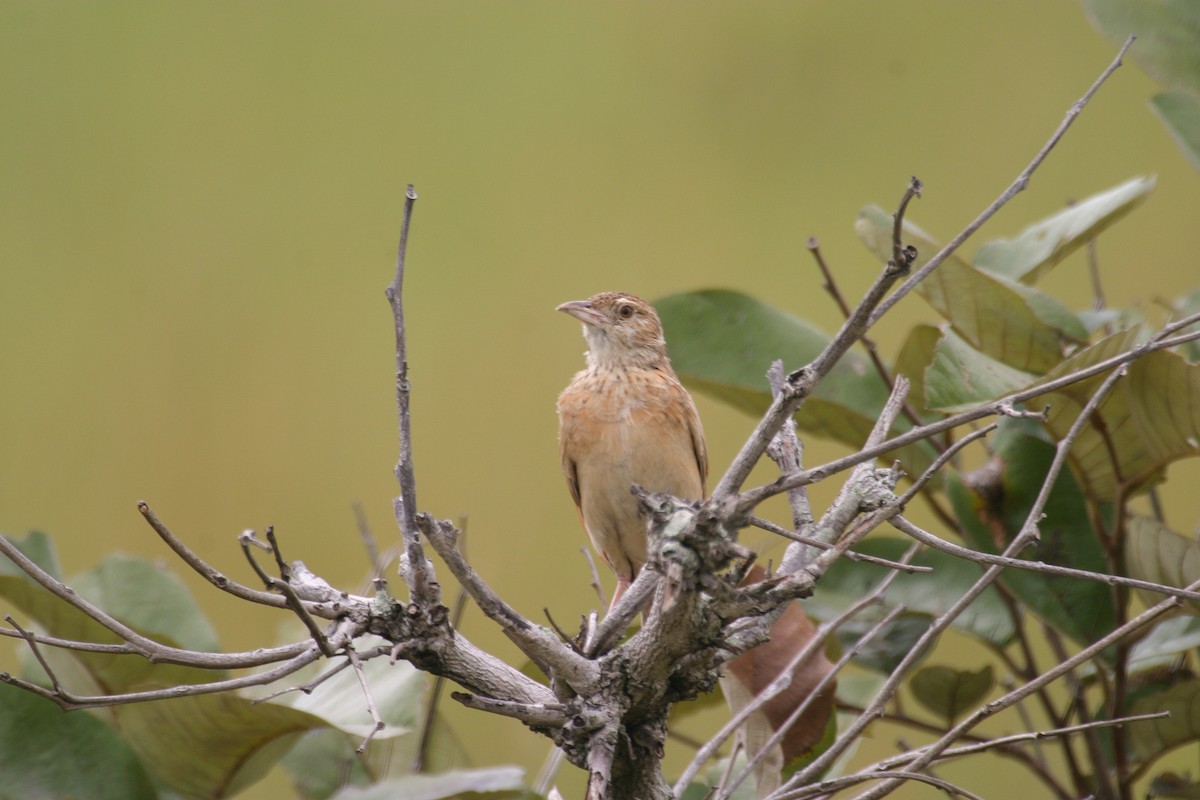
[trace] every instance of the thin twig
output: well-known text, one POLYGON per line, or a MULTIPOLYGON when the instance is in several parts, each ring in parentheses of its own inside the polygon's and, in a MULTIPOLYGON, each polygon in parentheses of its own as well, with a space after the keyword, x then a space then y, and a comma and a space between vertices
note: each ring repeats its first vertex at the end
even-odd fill
POLYGON ((280 608, 285 606, 286 602, 283 597, 272 593, 252 589, 232 580, 208 564, 189 548, 158 518, 145 501, 138 501, 137 508, 150 526, 160 537, 186 564, 216 587, 237 597, 264 605, 280 608))
POLYGON ((407 188, 394 279, 385 291, 393 312, 396 360, 396 386, 399 444, 399 453, 394 472, 400 485, 400 494, 394 502, 395 514, 405 546, 405 557, 402 561, 402 573, 414 602, 432 605, 439 603, 437 585, 429 574, 417 524, 417 500, 411 434, 410 384, 403 299, 403 283, 407 245, 413 209, 418 196, 410 183, 407 188))
MULTIPOLYGON (((823 287, 831 296, 841 312, 844 318, 848 318, 851 312, 821 251, 818 240, 813 236, 806 241, 806 246, 812 254, 823 277, 823 287)), ((877 346, 871 337, 864 333, 859 341, 867 353, 875 369, 890 392, 894 385, 894 377, 878 352, 877 346)), ((903 406, 904 415, 914 425, 921 425, 922 421, 918 412, 907 400, 903 406)), ((947 442, 934 442, 940 450, 946 446, 947 442)))
MULTIPOLYGON (((943 754, 960 735, 972 729, 984 719, 994 715, 1056 680, 1071 670, 1102 653, 1105 649, 1122 640, 1127 636, 1148 625, 1180 605, 1178 598, 1166 598, 1086 647, 1065 661, 1051 668, 1033 680, 999 698, 984 705, 952 728, 937 741, 923 748, 917 757, 908 764, 908 768, 915 771, 923 769, 943 754)), ((861 796, 857 800, 882 796, 899 784, 886 784, 861 796)), ((794 795, 784 794, 774 800, 792 800, 794 795)), ((1200 588, 1200 580, 1190 584, 1189 588, 1200 588)))
MULTIPOLYGON (((1098 387, 1064 437, 1057 443, 1055 455, 1043 479, 1042 486, 1020 530, 1002 554, 1007 557, 1014 556, 1039 537, 1038 529, 1052 487, 1065 463, 1071 447, 1092 414, 1115 387, 1124 372, 1122 368, 1114 371, 1098 387)), ((988 566, 984 573, 946 613, 934 621, 902 661, 884 687, 895 692, 894 680, 904 675, 915 661, 915 655, 938 634, 1000 575, 1001 566, 988 566)), ((891 792, 899 783, 888 781, 867 792, 861 800, 876 800, 891 792)), ((928 758, 917 760, 912 768, 919 770, 928 764, 939 750, 934 749, 928 758)), ((941 740, 943 749, 954 741, 949 734, 941 740)), ((1045 674, 1059 675, 1061 664, 1045 674)), ((1178 598, 1170 598, 1167 602, 1179 604, 1178 598)))
MULTIPOLYGON (((818 549, 825 550, 831 549, 833 545, 823 541, 791 531, 770 521, 757 517, 751 517, 748 521, 750 525, 780 536, 818 549)), ((853 561, 872 564, 886 568, 911 574, 929 572, 933 569, 925 566, 906 564, 858 552, 854 550, 846 550, 843 555, 853 561)))
POLYGON ((971 443, 988 435, 998 427, 998 423, 991 423, 959 439, 941 453, 925 471, 900 498, 899 502, 902 507, 906 506, 926 484, 936 476, 944 465, 959 452, 971 443))
MULTIPOLYGON (((897 572, 890 572, 866 595, 826 622, 820 625, 806 644, 779 673, 751 702, 741 709, 712 737, 701 747, 675 784, 674 797, 679 798, 703 765, 714 756, 722 744, 745 723, 749 717, 790 684, 790 676, 795 668, 819 650, 830 635, 846 622, 870 606, 878 603, 894 580, 897 572)), ((915 548, 910 548, 903 559, 906 563, 915 553, 915 548)), ((831 674, 836 674, 836 670, 831 670, 831 674)))
POLYGON ((952 254, 977 230, 1014 197, 1028 186, 1031 176, 1049 154, 1102 85, 1122 63, 1122 59, 1136 37, 1131 35, 1125 42, 1114 59, 1079 100, 1074 103, 1046 143, 1009 187, 939 252, 901 285, 893 294, 880 304, 869 319, 869 326, 873 326, 892 307, 952 254))
POLYGON ((179 685, 153 690, 91 696, 77 695, 63 690, 55 691, 17 678, 6 673, 0 673, 0 682, 16 686, 53 701, 65 710, 106 707, 118 705, 225 692, 255 686, 265 685, 295 672, 320 658, 320 652, 312 642, 305 642, 309 649, 300 655, 269 670, 237 678, 206 683, 179 685))
POLYGON ((925 545, 953 556, 977 563, 1017 569, 1064 577, 1078 578, 1108 585, 1120 585, 1168 596, 1200 602, 1200 592, 1118 575, 1094 572, 1037 561, 1011 557, 970 549, 943 539, 916 525, 899 513, 888 521, 896 529, 925 545))
MULTIPOLYGON (((252 703, 256 704, 269 701, 285 694, 296 692, 309 695, 319 686, 351 665, 349 657, 339 663, 334 663, 314 679, 303 684, 293 685, 254 699, 252 703)), ((381 646, 377 649, 382 653, 390 651, 390 646, 381 646)))
POLYGON ((435 520, 426 514, 416 516, 418 527, 462 587, 485 615, 498 624, 511 641, 547 675, 556 675, 581 693, 594 684, 599 674, 598 666, 584 658, 562 643, 545 628, 533 625, 518 613, 485 582, 465 560, 455 544, 459 532, 452 524, 443 520, 435 520))
MULTIPOLYGON (((864 648, 907 609, 903 604, 897 604, 875 623, 841 655, 839 659, 811 690, 804 700, 793 709, 785 721, 779 725, 757 751, 748 758, 746 766, 730 784, 726 791, 717 795, 716 800, 728 800, 733 791, 752 774, 754 769, 782 740, 790 729, 807 710, 823 690, 829 686, 852 659, 858 656, 864 648)), ((890 581, 880 582, 884 589, 890 581)), ((915 554, 916 548, 909 550, 910 555, 915 554)), ((882 591, 877 594, 872 592, 873 596, 882 596, 882 591)))
POLYGON ((355 501, 353 506, 356 522, 356 527, 368 558, 372 578, 383 577, 384 564, 381 557, 376 538, 370 528, 362 501, 355 501))
MULTIPOLYGON (((812 362, 787 376, 781 391, 776 393, 768 410, 760 420, 713 491, 710 503, 720 505, 737 493, 779 429, 791 415, 797 411, 816 386, 870 327, 871 315, 894 285, 908 270, 908 264, 888 263, 835 335, 812 362)), ((907 192, 903 204, 897 212, 897 219, 901 218, 909 196, 907 192)))
POLYGON ((593 557, 588 546, 581 546, 580 550, 583 554, 588 564, 591 577, 591 585, 596 592, 600 608, 606 608, 608 605, 600 580, 598 571, 593 557))
MULTIPOLYGON (((437 723, 438 709, 446 683, 445 675, 438 675, 433 680, 433 685, 430 689, 430 703, 425 710, 425 721, 421 723, 421 739, 416 746, 416 752, 413 757, 413 772, 424 772, 428 762, 428 753, 433 740, 433 726, 437 723)), ((458 594, 455 598, 454 609, 450 613, 450 627, 456 632, 462 623, 462 615, 467 612, 467 590, 458 586, 458 594)), ((462 530, 462 548, 467 549, 467 518, 461 518, 458 522, 462 530)))
POLYGON ((143 636, 80 596, 74 589, 46 572, 17 548, 8 538, 0 535, 0 553, 12 561, 24 572, 54 595, 79 610, 126 642, 140 655, 154 661, 211 669, 239 669, 275 663, 295 657, 308 649, 309 642, 300 642, 285 646, 242 653, 205 653, 168 646, 143 636))
POLYGON ((479 695, 453 691, 449 697, 467 707, 517 719, 527 724, 553 728, 562 726, 566 722, 565 707, 558 704, 528 704, 486 697, 479 695))
POLYGON ((1171 337, 1172 332, 1200 321, 1200 312, 1166 327, 1150 340, 1105 360, 1052 380, 1040 382, 999 399, 893 437, 876 445, 864 447, 857 452, 819 466, 781 477, 773 482, 742 492, 734 501, 737 512, 748 513, 766 499, 798 486, 816 483, 842 471, 928 437, 986 417, 1004 414, 1006 408, 1050 393, 1137 360, 1149 353, 1171 348, 1200 338, 1200 331, 1171 337))
POLYGON ((385 724, 376 707, 370 687, 364 672, 358 655, 352 646, 346 646, 345 650, 359 683, 365 699, 368 711, 374 723, 372 729, 356 749, 356 754, 363 755, 375 735, 384 729, 385 724))
POLYGON ((12 615, 6 615, 5 620, 17 630, 29 647, 34 657, 50 680, 52 688, 55 694, 62 694, 63 690, 55 672, 43 656, 37 639, 16 622, 12 615))

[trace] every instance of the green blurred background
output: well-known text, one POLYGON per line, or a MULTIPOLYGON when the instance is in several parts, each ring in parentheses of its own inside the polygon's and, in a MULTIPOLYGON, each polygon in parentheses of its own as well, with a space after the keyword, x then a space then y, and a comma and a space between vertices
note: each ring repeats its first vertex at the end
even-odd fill
MULTIPOLYGON (((3 3, 0 12, 0 531, 52 533, 69 574, 119 550, 171 561, 134 509, 143 498, 211 564, 248 581, 235 535, 273 523, 287 551, 337 585, 355 587, 367 572, 351 506, 360 500, 379 539, 392 543, 395 445, 391 320, 382 290, 390 279, 406 182, 419 191, 406 283, 420 507, 442 517, 469 516, 469 555, 480 572, 524 613, 570 624, 594 605, 574 510, 559 475, 554 398, 583 360, 578 324, 552 311, 558 303, 614 288, 649 296, 712 286, 736 287, 803 315, 829 331, 840 324, 803 244, 815 234, 850 297, 867 287, 878 267, 853 235, 854 214, 865 203, 893 206, 913 173, 927 185, 909 218, 946 240, 1010 183, 1116 51, 1073 2, 834 2, 554 4, 253 2, 3 3)), ((1132 64, 1116 73, 1024 192, 980 236, 1008 235, 1059 207, 1137 174, 1158 173, 1158 188, 1147 204, 1100 239, 1099 254, 1109 301, 1147 309, 1200 283, 1200 180, 1145 103, 1156 86, 1132 64)), ((547 746, 513 722, 448 709, 479 763, 539 764, 547 746)), ((249 611, 186 576, 231 650, 271 643, 284 614, 249 611)), ((753 421, 700 398, 715 472, 726 466, 753 421)), ((1195 465, 1172 467, 1167 521, 1187 534, 1198 518, 1195 465)), ((1076 255, 1045 282, 1074 309, 1091 304, 1085 261, 1076 255)), ((914 296, 875 333, 890 358, 909 323, 935 315, 914 296)), ((519 661, 509 643, 470 609, 463 629, 480 644, 519 661)), ((862 757, 890 751, 896 731, 869 740, 862 757)), ((809 449, 813 462, 842 452, 819 442, 809 449)), ((279 776, 247 797, 279 796, 279 776)))

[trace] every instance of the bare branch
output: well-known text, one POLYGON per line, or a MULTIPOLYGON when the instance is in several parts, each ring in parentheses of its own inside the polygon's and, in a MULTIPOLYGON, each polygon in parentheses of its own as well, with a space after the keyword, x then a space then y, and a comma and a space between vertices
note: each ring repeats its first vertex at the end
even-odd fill
POLYGON ((286 607, 286 601, 282 596, 252 589, 232 580, 209 565, 189 548, 176 536, 161 521, 145 501, 138 501, 137 508, 147 522, 166 544, 191 568, 219 589, 242 599, 278 608, 286 607))
MULTIPOLYGON (((937 758, 962 734, 972 729, 984 719, 1011 706, 1091 659, 1129 635, 1148 625, 1181 604, 1179 598, 1169 597, 1152 606, 1069 658, 1061 662, 1033 680, 999 698, 984 705, 949 730, 936 742, 922 749, 919 755, 907 765, 910 770, 918 771, 925 768, 937 758)), ((889 781, 861 796, 858 800, 869 800, 885 795, 898 786, 896 782, 889 781)), ((793 794, 783 794, 772 800, 792 800, 793 794)), ((1189 589, 1200 588, 1200 580, 1189 585, 1189 589)))
MULTIPOLYGON (((823 541, 788 530, 768 520, 752 516, 748 521, 753 526, 800 543, 822 550, 832 549, 833 545, 823 541)), ((853 561, 874 564, 878 566, 911 574, 929 572, 933 569, 929 567, 906 564, 862 553, 852 550, 846 550, 842 555, 853 561)))
POLYGON ((292 674, 320 658, 320 652, 312 642, 305 642, 308 650, 300 655, 272 669, 239 678, 200 684, 188 684, 153 690, 92 696, 76 695, 61 689, 53 690, 20 679, 5 673, 0 673, 0 681, 24 689, 54 702, 65 710, 105 707, 133 703, 225 692, 255 686, 262 686, 292 674))
POLYGON ((892 307, 960 247, 977 230, 1014 197, 1026 188, 1034 172, 1057 144, 1077 117, 1103 84, 1122 63, 1122 59, 1136 37, 1130 36, 1119 51, 1116 57, 1078 101, 1071 106, 1062 121, 1042 148, 1008 188, 974 220, 970 223, 939 252, 901 285, 886 301, 882 302, 870 317, 869 325, 873 325, 892 307))
POLYGON ((344 649, 362 690, 368 711, 374 723, 372 729, 356 749, 356 754, 363 755, 371 741, 377 733, 384 729, 385 724, 376 707, 371 690, 363 670, 359 656, 352 646, 346 646, 344 649))
MULTIPOLYGON (((829 672, 822 677, 802 703, 795 708, 784 723, 780 725, 756 753, 751 754, 745 767, 729 785, 724 793, 718 795, 717 800, 728 800, 733 791, 752 774, 754 769, 780 741, 825 687, 832 683, 853 657, 857 657, 866 646, 900 615, 906 610, 904 605, 898 604, 877 621, 857 640, 845 651, 829 672)), ((882 585, 885 591, 887 583, 898 573, 891 573, 882 585)), ((883 595, 881 590, 878 595, 871 594, 876 597, 883 595)))
MULTIPOLYGON (((778 466, 781 473, 786 474, 802 468, 803 462, 803 444, 797 434, 794 416, 788 416, 767 446, 767 454, 778 466)), ((806 487, 797 487, 787 492, 793 527, 798 532, 813 524, 813 516, 806 487)), ((773 361, 767 372, 767 378, 773 397, 779 395, 784 389, 785 377, 782 359, 773 361)))
POLYGON ((600 608, 605 608, 608 604, 599 578, 599 574, 593 557, 588 547, 585 545, 580 548, 587 562, 591 578, 591 585, 597 595, 600 608))
POLYGON ((368 558, 372 578, 382 577, 384 565, 376 539, 370 528, 363 505, 361 501, 355 501, 353 506, 356 522, 356 527, 368 558))
POLYGON ((814 484, 842 471, 906 445, 918 442, 937 434, 986 417, 1002 415, 1005 408, 1050 393, 1132 362, 1151 352, 1170 348, 1200 338, 1200 331, 1173 337, 1165 338, 1176 330, 1200 322, 1200 312, 1189 316, 1165 328, 1150 340, 1118 355, 1052 380, 1040 382, 999 399, 893 437, 877 445, 866 447, 857 452, 819 466, 781 477, 775 481, 743 492, 733 500, 737 511, 747 513, 768 498, 797 486, 814 484))
POLYGON ((560 727, 566 722, 565 707, 559 704, 525 704, 485 697, 479 695, 457 692, 451 692, 451 698, 468 707, 520 720, 528 725, 547 727, 560 727))
MULTIPOLYGON (((806 366, 787 375, 780 389, 775 395, 771 405, 759 422, 712 493, 713 503, 719 505, 737 493, 775 434, 788 418, 800 408, 806 398, 841 358, 869 329, 871 314, 898 279, 908 272, 908 263, 891 261, 885 267, 838 332, 815 359, 806 366)), ((902 219, 903 211, 911 197, 911 183, 896 214, 898 219, 902 219)))
POLYGON ((143 636, 80 596, 74 589, 47 573, 25 555, 4 536, 0 536, 0 552, 51 593, 79 610, 129 644, 137 654, 154 661, 211 669, 240 669, 274 663, 295 657, 307 650, 310 643, 302 642, 276 648, 229 654, 221 653, 205 653, 168 646, 143 636))
POLYGON ((1119 585, 1187 600, 1200 601, 1200 592, 1170 586, 1114 574, 1100 573, 1036 561, 993 554, 964 547, 945 540, 916 525, 900 514, 888 520, 896 529, 925 545, 954 556, 978 563, 1093 581, 1110 585, 1119 585))
POLYGON ((988 435, 997 428, 997 423, 992 423, 968 434, 955 442, 941 453, 925 471, 899 499, 900 507, 905 507, 930 480, 937 475, 945 464, 964 448, 970 444, 988 435))
POLYGON ((451 523, 433 519, 424 513, 416 516, 416 523, 463 588, 485 614, 500 626, 502 630, 545 674, 564 680, 581 693, 585 693, 598 677, 597 667, 564 645, 545 628, 535 625, 516 612, 491 589, 467 563, 455 545, 457 531, 451 523))
POLYGON ((405 555, 402 561, 401 570, 413 600, 420 603, 434 605, 440 603, 436 582, 425 557, 416 520, 417 510, 416 486, 412 451, 409 367, 403 301, 403 283, 408 236, 414 204, 418 197, 411 183, 407 188, 394 280, 385 292, 393 311, 396 358, 396 387, 399 437, 399 453, 395 474, 400 485, 400 494, 394 504, 396 517, 405 546, 405 555))

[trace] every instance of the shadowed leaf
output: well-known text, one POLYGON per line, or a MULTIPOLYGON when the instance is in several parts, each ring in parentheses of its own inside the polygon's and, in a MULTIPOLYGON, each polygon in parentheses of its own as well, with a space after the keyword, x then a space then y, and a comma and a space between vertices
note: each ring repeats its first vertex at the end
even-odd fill
POLYGON ((118 727, 123 737, 162 783, 185 798, 217 798, 229 796, 262 778, 295 742, 297 734, 325 726, 324 722, 315 716, 275 703, 256 703, 233 694, 223 693, 123 706, 117 710, 118 727))
MULTIPOLYGON (((1037 496, 1054 455, 1054 446, 1031 436, 1019 435, 997 436, 995 442, 996 454, 988 465, 970 474, 949 473, 947 481, 948 495, 969 544, 976 549, 997 554, 1018 534, 1037 496)), ((1103 583, 1007 568, 998 579, 1026 605, 1076 642, 1091 643, 1112 629, 1115 620, 1110 590, 1103 583)), ((1105 573, 1107 563, 1091 525, 1084 497, 1070 472, 1064 469, 1051 491, 1040 526, 1040 542, 1019 554, 1023 559, 1105 573)), ((1020 426, 1005 426, 1012 431, 1020 426)))
MULTIPOLYGON (((912 565, 930 567, 932 572, 897 574, 882 600, 887 609, 903 605, 909 610, 935 616, 945 613, 982 574, 983 569, 972 562, 933 550, 925 550, 912 559, 912 565)), ((839 601, 838 610, 870 593, 892 570, 879 565, 842 558, 832 564, 821 581, 821 592, 807 603, 820 611, 821 618, 832 616, 833 610, 823 610, 835 600, 839 601)), ((990 586, 953 621, 956 628, 997 646, 1003 646, 1010 641, 1015 631, 1011 616, 997 590, 990 586)), ((873 536, 855 545, 854 549, 862 553, 898 562, 910 543, 891 536, 873 536)))
MULTIPOLYGON (((1200 579, 1200 548, 1195 539, 1189 539, 1168 529, 1153 518, 1133 515, 1126 523, 1126 558, 1129 575, 1135 578, 1177 588, 1185 588, 1200 579)), ((1163 599, 1163 595, 1147 591, 1138 590, 1146 605, 1151 605, 1163 599)), ((1181 607, 1193 614, 1200 614, 1200 601, 1185 601, 1181 607)))
POLYGON ((1137 177, 1110 189, 1092 196, 1028 227, 1012 239, 997 239, 985 243, 975 255, 974 263, 978 268, 1010 279, 1033 284, 1053 267, 1142 203, 1155 186, 1155 177, 1137 177))
POLYGON ((1165 718, 1134 722, 1129 724, 1129 740, 1133 745, 1135 755, 1142 760, 1149 760, 1176 746, 1200 739, 1200 680, 1193 679, 1156 693, 1144 696, 1133 704, 1131 714, 1145 714, 1167 711, 1171 714, 1165 718))
POLYGON ((976 671, 962 670, 942 665, 922 667, 912 678, 911 688, 918 701, 926 708, 939 716, 948 724, 953 723, 965 713, 975 708, 988 695, 995 683, 993 671, 989 664, 976 671))
POLYGON ((89 714, 63 712, 52 702, 12 686, 0 684, 0 773, 3 777, 0 796, 15 798, 75 798, 79 800, 151 800, 159 795, 134 753, 100 720, 89 714))

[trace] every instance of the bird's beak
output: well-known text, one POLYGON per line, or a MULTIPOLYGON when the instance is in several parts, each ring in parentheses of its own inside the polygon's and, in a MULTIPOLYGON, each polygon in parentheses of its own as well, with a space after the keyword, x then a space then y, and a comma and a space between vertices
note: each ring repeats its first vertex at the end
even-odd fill
POLYGON ((599 326, 603 325, 606 319, 603 315, 595 310, 589 301, 576 300, 564 303, 556 307, 556 310, 566 313, 586 324, 594 326, 599 326))

